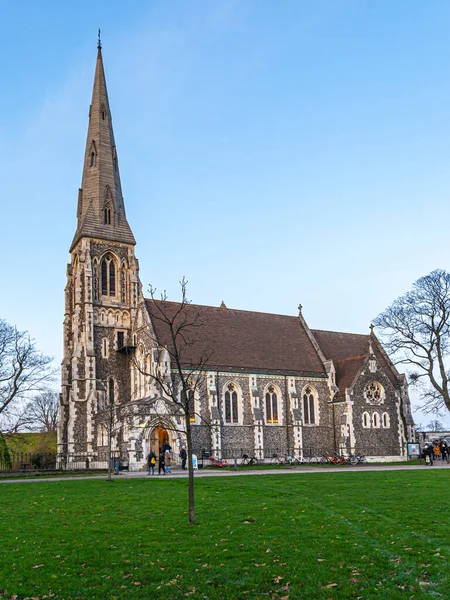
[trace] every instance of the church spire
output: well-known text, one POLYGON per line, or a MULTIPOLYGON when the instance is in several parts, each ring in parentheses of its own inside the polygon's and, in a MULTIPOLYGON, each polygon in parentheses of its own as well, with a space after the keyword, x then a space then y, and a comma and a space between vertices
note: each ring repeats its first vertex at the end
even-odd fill
POLYGON ((102 49, 99 30, 97 58, 92 98, 89 115, 89 122, 82 179, 82 186, 79 192, 77 218, 78 216, 77 229, 71 247, 71 251, 82 237, 96 238, 135 245, 135 239, 126 218, 124 203, 122 194, 118 162, 103 64, 102 49))

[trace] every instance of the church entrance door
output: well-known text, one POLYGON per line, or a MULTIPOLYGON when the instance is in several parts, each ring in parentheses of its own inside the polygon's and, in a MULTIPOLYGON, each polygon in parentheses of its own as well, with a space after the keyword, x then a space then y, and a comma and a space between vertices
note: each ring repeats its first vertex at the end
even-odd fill
POLYGON ((169 433, 162 425, 159 425, 153 429, 150 435, 150 448, 158 457, 164 444, 166 443, 172 446, 170 438, 169 433))

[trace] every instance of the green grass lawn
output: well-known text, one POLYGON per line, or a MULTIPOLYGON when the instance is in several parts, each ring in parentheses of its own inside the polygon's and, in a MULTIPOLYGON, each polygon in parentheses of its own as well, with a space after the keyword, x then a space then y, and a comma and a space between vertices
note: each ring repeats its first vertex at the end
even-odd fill
POLYGON ((151 599, 155 598, 232 599, 291 599, 450 598, 450 470, 425 470, 421 471, 325 473, 205 478, 196 479, 197 525, 187 523, 187 480, 157 478, 74 481, 4 484, 0 485, 0 598, 25 599, 151 599))

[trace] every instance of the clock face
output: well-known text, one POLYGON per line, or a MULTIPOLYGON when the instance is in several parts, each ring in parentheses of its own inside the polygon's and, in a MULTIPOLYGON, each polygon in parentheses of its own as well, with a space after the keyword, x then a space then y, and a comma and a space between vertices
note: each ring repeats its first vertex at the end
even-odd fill
POLYGON ((368 401, 373 404, 377 404, 381 403, 383 395, 383 391, 382 387, 379 383, 374 381, 366 385, 365 390, 365 396, 368 401))

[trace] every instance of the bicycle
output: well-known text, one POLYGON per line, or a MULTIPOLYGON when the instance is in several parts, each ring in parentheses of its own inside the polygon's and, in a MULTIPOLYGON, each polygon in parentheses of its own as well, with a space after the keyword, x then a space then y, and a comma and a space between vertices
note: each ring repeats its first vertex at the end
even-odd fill
POLYGON ((289 456, 281 457, 276 453, 275 452, 272 456, 271 464, 280 466, 283 465, 291 465, 292 463, 292 458, 289 456))
POLYGON ((254 466, 254 465, 258 464, 258 460, 255 456, 250 457, 249 455, 244 453, 242 456, 239 466, 254 466))

